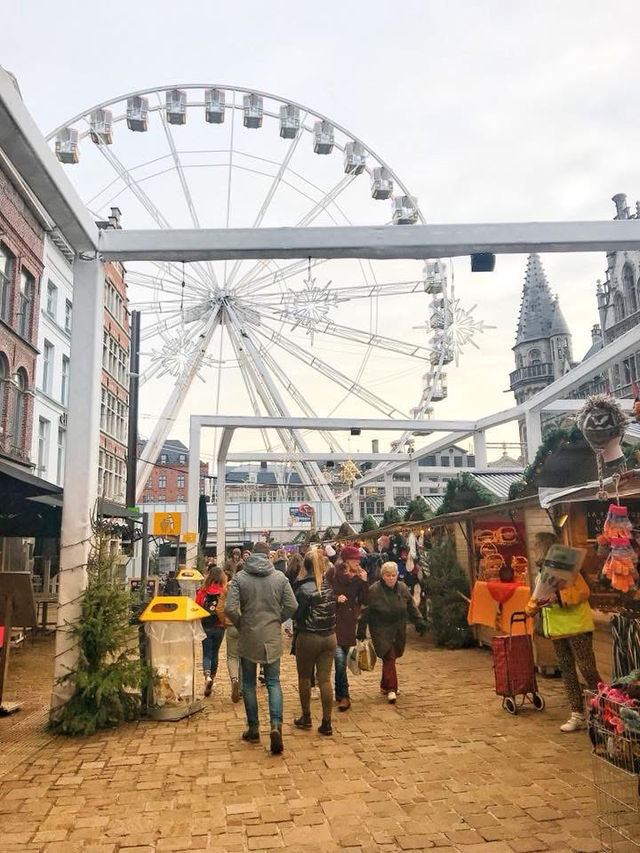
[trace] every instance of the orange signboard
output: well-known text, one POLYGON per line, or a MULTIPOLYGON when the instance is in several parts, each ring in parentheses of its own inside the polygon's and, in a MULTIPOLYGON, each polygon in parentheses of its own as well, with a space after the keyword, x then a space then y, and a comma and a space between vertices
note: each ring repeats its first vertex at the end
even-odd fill
POLYGON ((179 536, 181 531, 181 513, 177 512, 154 512, 153 534, 157 536, 179 536))

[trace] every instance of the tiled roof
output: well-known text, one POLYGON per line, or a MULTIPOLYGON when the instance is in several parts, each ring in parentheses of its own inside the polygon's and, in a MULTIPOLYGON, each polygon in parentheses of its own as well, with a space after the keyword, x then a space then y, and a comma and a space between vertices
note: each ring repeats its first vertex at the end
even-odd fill
POLYGON ((490 473, 484 473, 482 474, 471 474, 472 477, 481 485, 494 494, 499 498, 508 499, 510 486, 514 483, 522 480, 522 474, 490 473))

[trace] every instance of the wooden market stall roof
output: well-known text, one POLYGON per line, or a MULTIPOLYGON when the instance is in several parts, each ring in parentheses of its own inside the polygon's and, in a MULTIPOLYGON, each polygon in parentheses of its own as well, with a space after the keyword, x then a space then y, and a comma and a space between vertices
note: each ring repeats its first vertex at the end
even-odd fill
POLYGON ((489 515, 493 514, 504 515, 527 507, 540 506, 538 496, 534 495, 513 500, 479 506, 457 512, 434 516, 428 520, 412 521, 404 521, 345 537, 337 536, 335 542, 351 542, 361 540, 375 540, 382 535, 389 535, 396 533, 409 532, 429 528, 440 527, 470 519, 480 515, 489 515))

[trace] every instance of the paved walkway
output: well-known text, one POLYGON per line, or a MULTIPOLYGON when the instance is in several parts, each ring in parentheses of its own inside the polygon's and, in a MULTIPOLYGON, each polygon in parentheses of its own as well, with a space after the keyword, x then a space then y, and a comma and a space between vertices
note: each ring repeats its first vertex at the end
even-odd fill
MULTIPOLYGON (((51 739, 39 730, 20 731, 21 753, 0 779, 0 848, 3 853, 81 853, 285 850, 309 853, 429 850, 475 853, 533 853, 537 851, 600 851, 595 824, 588 741, 584 735, 561 735, 557 727, 567 716, 559 682, 543 680, 540 686, 548 701, 543 714, 529 708, 515 719, 505 714, 493 692, 491 658, 485 650, 438 651, 415 639, 399 664, 401 694, 395 707, 387 705, 378 693, 377 673, 363 676, 354 684, 352 711, 335 715, 333 739, 295 729, 289 724, 296 712, 293 658, 285 658, 285 753, 280 758, 268 754, 266 730, 262 745, 242 744, 243 708, 230 704, 226 678, 215 688, 204 712, 178 724, 145 722, 85 740, 51 739)), ((6 720, 0 720, 0 745, 12 737, 6 720)), ((37 653, 37 647, 19 653, 26 658, 37 653)))

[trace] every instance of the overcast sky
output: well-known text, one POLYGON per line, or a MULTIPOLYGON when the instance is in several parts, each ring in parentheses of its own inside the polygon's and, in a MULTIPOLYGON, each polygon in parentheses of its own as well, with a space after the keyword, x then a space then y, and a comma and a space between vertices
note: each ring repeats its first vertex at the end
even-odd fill
MULTIPOLYGON (((637 107, 639 4, 630 0, 542 2, 502 0, 430 2, 426 0, 303 3, 280 0, 233 3, 151 0, 63 5, 36 0, 3 3, 1 64, 17 75, 25 102, 44 132, 101 100, 135 89, 180 82, 226 83, 258 88, 300 101, 335 119, 361 137, 396 170, 417 197, 429 222, 458 222, 612 218, 612 194, 626 191, 632 208, 640 192, 640 134, 637 107)), ((499 257, 495 273, 470 276, 467 258, 455 261, 456 292, 469 307, 477 303, 476 317, 496 326, 449 376, 450 397, 437 407, 436 414, 466 418, 507 407, 514 399, 506 390, 526 257, 499 257)), ((595 284, 606 268, 603 255, 546 255, 542 260, 573 332, 574 356, 580 359, 590 344, 590 328, 597 320, 595 284)), ((399 385, 409 409, 419 395, 420 367, 399 385)), ((427 315, 426 303, 422 317, 402 317, 402 305, 392 313, 396 337, 427 315)), ((382 395, 385 385, 399 386, 374 367, 370 377, 382 395)), ((186 438, 186 410, 176 426, 176 434, 186 438)))

